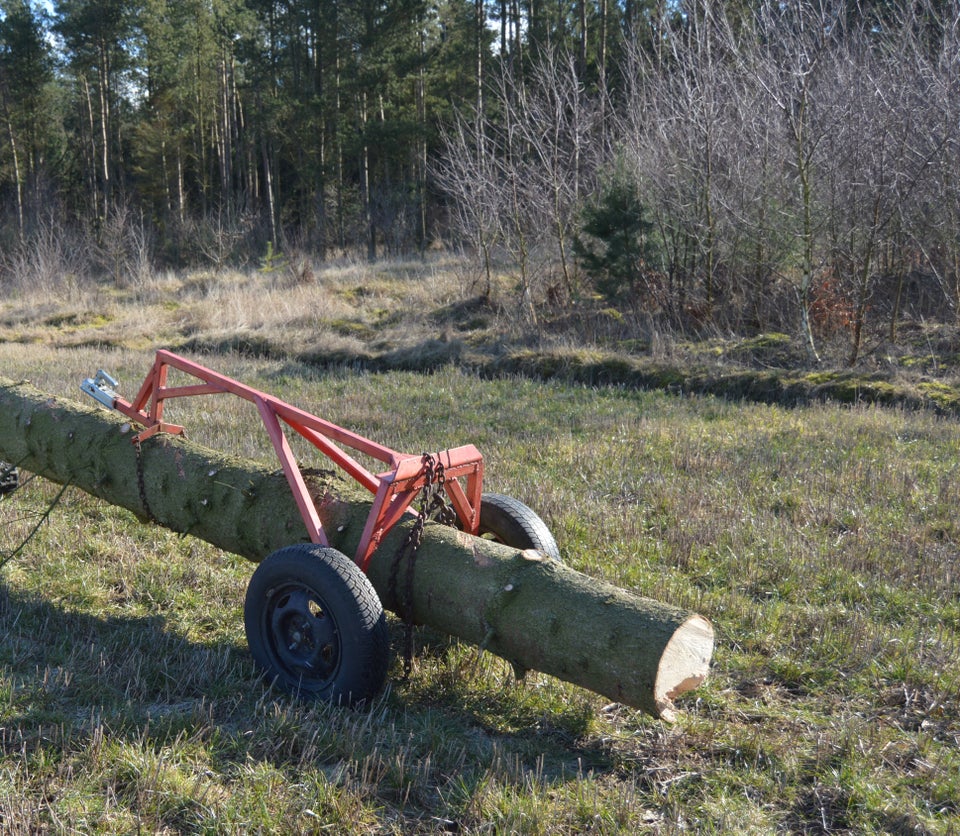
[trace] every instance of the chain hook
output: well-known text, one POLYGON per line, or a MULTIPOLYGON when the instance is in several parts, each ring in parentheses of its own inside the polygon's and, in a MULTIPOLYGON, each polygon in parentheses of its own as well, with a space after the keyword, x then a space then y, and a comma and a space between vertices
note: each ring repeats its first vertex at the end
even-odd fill
POLYGON ((420 505, 416 520, 408 535, 393 557, 389 581, 389 594, 405 624, 404 649, 404 680, 409 679, 412 667, 413 647, 413 609, 415 561, 427 520, 435 516, 439 522, 450 525, 454 522, 456 514, 444 499, 445 474, 443 463, 428 452, 422 456, 424 484, 421 490, 420 505), (399 568, 405 557, 407 558, 403 599, 397 595, 399 568))

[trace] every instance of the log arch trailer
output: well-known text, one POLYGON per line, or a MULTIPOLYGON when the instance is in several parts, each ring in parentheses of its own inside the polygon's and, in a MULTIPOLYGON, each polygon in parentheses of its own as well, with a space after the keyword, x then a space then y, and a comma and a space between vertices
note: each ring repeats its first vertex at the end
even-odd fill
POLYGON ((713 647, 713 626, 702 616, 641 597, 580 574, 563 564, 550 529, 534 511, 512 497, 482 491, 483 458, 473 444, 419 456, 397 452, 176 354, 161 350, 132 401, 118 395, 118 381, 102 370, 80 384, 84 392, 118 415, 88 408, 0 377, 0 457, 49 479, 73 485, 175 531, 189 533, 257 563, 246 592, 243 621, 251 653, 270 679, 296 695, 348 704, 367 702, 383 687, 389 665, 389 643, 384 608, 477 645, 509 660, 517 671, 538 669, 669 721, 676 716, 673 700, 707 678, 713 647), (282 475, 255 462, 225 456, 186 439, 183 426, 166 421, 165 403, 190 396, 234 395, 254 404, 281 464, 282 475), (338 469, 300 468, 287 438, 288 430, 302 436, 338 469), (355 456, 357 452, 385 464, 385 471, 373 474, 355 456), (441 511, 442 523, 426 522, 428 500, 441 511))
POLYGON ((474 445, 419 456, 400 453, 171 352, 161 350, 132 403, 116 393, 117 381, 102 370, 81 384, 82 391, 145 428, 130 438, 139 452, 144 441, 159 433, 183 435, 185 427, 164 421, 164 406, 171 399, 229 393, 254 404, 272 443, 312 544, 294 544, 277 550, 259 564, 250 581, 244 607, 245 628, 251 651, 261 666, 289 691, 347 702, 366 700, 382 688, 388 663, 388 639, 382 605, 365 575, 374 551, 422 492, 439 485, 445 490, 463 530, 478 536, 484 534, 519 549, 538 549, 559 560, 556 543, 543 521, 520 501, 497 494, 482 495, 483 459, 474 445), (375 496, 352 563, 331 545, 310 491, 283 429, 291 428, 375 496), (388 465, 387 471, 374 475, 343 448, 347 447, 388 465), (183 372, 201 383, 168 386, 169 370, 183 372))

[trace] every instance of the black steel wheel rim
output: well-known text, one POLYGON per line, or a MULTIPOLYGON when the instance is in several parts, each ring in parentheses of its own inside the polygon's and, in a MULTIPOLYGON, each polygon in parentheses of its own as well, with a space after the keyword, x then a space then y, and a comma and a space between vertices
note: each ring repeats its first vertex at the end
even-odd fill
POLYGON ((271 590, 263 614, 262 624, 278 670, 286 672, 293 684, 312 690, 321 688, 335 677, 341 662, 341 643, 337 625, 329 609, 315 590, 305 585, 290 583, 271 590))

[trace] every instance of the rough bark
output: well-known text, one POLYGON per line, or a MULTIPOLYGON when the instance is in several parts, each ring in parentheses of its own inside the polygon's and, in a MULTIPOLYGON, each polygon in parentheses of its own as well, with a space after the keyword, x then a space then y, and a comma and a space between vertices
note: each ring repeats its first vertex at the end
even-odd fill
MULTIPOLYGON (((520 668, 546 672, 667 720, 674 719, 673 698, 699 685, 707 675, 713 644, 713 628, 704 617, 647 599, 586 576, 532 551, 523 552, 437 524, 428 524, 415 561, 413 619, 498 654, 520 668)), ((62 484, 69 484, 177 532, 187 533, 256 562, 280 547, 307 540, 306 530, 281 471, 211 450, 179 437, 157 435, 142 444, 141 460, 148 511, 140 495, 137 456, 129 423, 118 415, 46 394, 29 385, 0 378, 0 458, 62 484)), ((370 496, 358 485, 335 471, 312 471, 307 478, 331 545, 348 555, 354 555, 370 508, 370 496)), ((386 609, 398 609, 390 580, 392 559, 411 524, 401 523, 387 536, 372 560, 367 573, 386 609)), ((400 565, 398 589, 404 590, 407 565, 400 565)))

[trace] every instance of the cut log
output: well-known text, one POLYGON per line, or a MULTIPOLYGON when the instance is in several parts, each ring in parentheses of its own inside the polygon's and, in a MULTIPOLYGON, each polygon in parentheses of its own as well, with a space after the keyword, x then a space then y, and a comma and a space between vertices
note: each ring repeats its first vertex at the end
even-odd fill
MULTIPOLYGON (((510 661, 516 668, 542 671, 669 721, 675 719, 674 699, 706 679, 714 644, 711 622, 699 615, 642 597, 588 577, 535 551, 521 551, 438 524, 428 524, 416 556, 412 607, 413 620, 490 651, 510 661)), ((143 443, 139 461, 142 495, 131 425, 118 415, 41 392, 29 384, 0 379, 0 458, 55 482, 70 485, 177 532, 188 534, 256 562, 284 546, 309 540, 284 476, 277 469, 214 451, 180 437, 157 435, 143 443)), ((371 494, 335 471, 317 470, 306 476, 330 545, 347 555, 355 554, 371 504, 371 494)), ((396 526, 384 540, 368 566, 368 576, 385 608, 396 611, 399 605, 391 581, 391 564, 412 523, 412 519, 396 526)), ((398 566, 401 580, 409 567, 398 566)))

